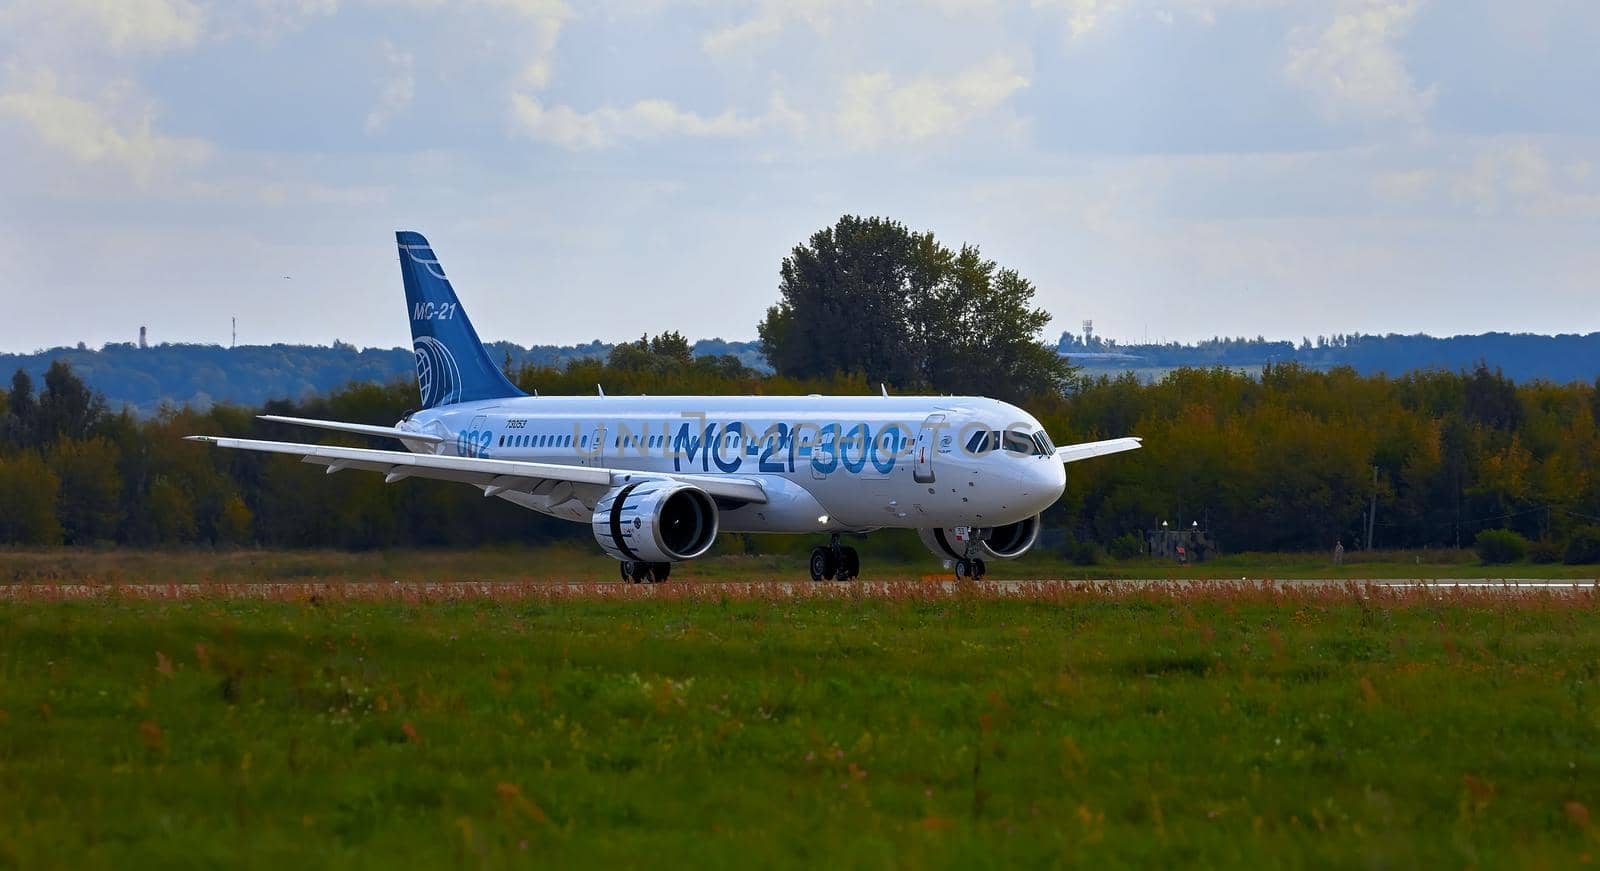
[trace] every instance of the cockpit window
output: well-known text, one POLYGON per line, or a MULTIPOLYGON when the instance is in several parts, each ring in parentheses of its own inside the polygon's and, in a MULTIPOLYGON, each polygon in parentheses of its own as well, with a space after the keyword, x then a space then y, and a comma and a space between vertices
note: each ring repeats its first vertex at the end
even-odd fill
POLYGON ((1002 447, 1009 452, 1024 455, 1042 455, 1040 446, 1036 443, 1024 432, 1017 430, 1006 430, 1002 436, 1002 447))
POLYGON ((969 454, 979 455, 989 452, 997 444, 996 434, 986 431, 978 431, 971 436, 966 444, 966 449, 969 454))

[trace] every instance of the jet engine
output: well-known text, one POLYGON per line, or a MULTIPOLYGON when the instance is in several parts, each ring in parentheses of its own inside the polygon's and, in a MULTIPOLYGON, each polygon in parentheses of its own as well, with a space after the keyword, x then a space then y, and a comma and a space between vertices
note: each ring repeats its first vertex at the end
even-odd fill
POLYGON ((637 562, 675 562, 699 557, 713 544, 718 531, 718 510, 712 497, 699 488, 672 480, 648 479, 613 488, 598 501, 592 519, 593 534, 603 550, 618 560, 637 562))
MULTIPOLYGON (((1019 557, 1029 550, 1037 540, 1039 529, 1039 515, 1034 515, 1018 522, 996 527, 972 527, 968 535, 977 539, 973 556, 986 560, 996 558, 1007 559, 1019 557)), ((962 559, 966 554, 966 542, 959 540, 955 530, 951 528, 925 528, 917 530, 922 542, 938 558, 948 560, 962 559)))

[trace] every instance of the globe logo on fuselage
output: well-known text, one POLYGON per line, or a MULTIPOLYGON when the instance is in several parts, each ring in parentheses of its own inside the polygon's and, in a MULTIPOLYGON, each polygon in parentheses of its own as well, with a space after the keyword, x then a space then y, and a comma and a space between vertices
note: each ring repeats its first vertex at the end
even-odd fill
POLYGON ((415 338, 414 347, 419 388, 423 408, 431 408, 460 401, 461 381, 458 366, 448 349, 435 338, 427 336, 415 338))

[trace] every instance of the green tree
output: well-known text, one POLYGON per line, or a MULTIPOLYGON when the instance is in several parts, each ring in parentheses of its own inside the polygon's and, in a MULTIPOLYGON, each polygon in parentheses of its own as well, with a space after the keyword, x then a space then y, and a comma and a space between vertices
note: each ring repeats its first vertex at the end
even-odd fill
POLYGON ((620 344, 614 347, 608 356, 606 364, 611 368, 634 372, 669 372, 689 366, 694 362, 691 346, 683 335, 675 331, 669 331, 653 337, 643 336, 635 342, 620 344))
POLYGON ((246 544, 252 540, 252 529, 253 517, 251 511, 240 496, 233 494, 225 499, 216 522, 216 536, 219 543, 230 544, 246 544))
POLYGON ((45 375, 45 388, 39 398, 37 436, 42 444, 60 437, 82 439, 87 438, 105 415, 106 411, 103 397, 89 389, 83 380, 76 375, 64 360, 54 360, 45 375))
POLYGON ((11 388, 7 396, 7 413, 0 421, 0 436, 8 443, 21 446, 35 446, 34 427, 38 403, 34 394, 32 379, 24 369, 19 368, 14 372, 11 382, 11 388))
POLYGON ((851 372, 907 389, 987 394, 1012 399, 1062 390, 1071 369, 1042 339, 1050 315, 1032 305, 1035 287, 1013 270, 1003 269, 970 244, 953 253, 929 232, 915 233, 896 221, 847 215, 794 248, 780 268, 780 297, 758 328, 768 360, 780 375, 810 379, 851 372))
POLYGON ((649 349, 651 353, 658 357, 675 363, 682 366, 688 366, 694 361, 691 345, 683 335, 676 331, 668 331, 649 339, 649 349))
POLYGON ((0 517, 0 543, 14 545, 48 545, 61 543, 62 531, 56 516, 59 481, 39 455, 31 452, 24 452, 0 459, 0 517))
POLYGON ((157 541, 162 544, 192 543, 196 535, 196 521, 193 501, 181 486, 168 477, 160 476, 152 482, 147 502, 148 511, 152 512, 157 541))
POLYGON ((122 483, 118 468, 120 456, 116 447, 106 438, 96 438, 84 440, 67 438, 57 441, 50 450, 48 464, 61 485, 57 511, 68 544, 86 544, 113 539, 117 531, 120 515, 119 509, 122 483))

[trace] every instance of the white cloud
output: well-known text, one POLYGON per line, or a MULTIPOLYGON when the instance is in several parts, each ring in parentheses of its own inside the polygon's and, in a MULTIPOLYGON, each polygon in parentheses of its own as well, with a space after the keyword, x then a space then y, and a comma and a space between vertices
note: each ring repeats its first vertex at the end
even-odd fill
POLYGON ((948 78, 922 77, 898 85, 889 73, 860 74, 845 80, 842 100, 833 122, 847 143, 864 149, 886 144, 918 141, 957 131, 1005 103, 1015 93, 1029 86, 1029 77, 1009 55, 998 55, 948 78))
POLYGON ((552 62, 560 33, 565 24, 576 16, 565 0, 436 0, 370 0, 381 5, 423 9, 442 15, 459 17, 498 31, 505 31, 507 19, 529 29, 525 32, 512 31, 497 34, 518 47, 523 58, 518 76, 513 84, 516 89, 541 90, 548 84, 552 70, 552 62), (484 17, 483 12, 498 13, 498 17, 484 17))
POLYGON ((385 39, 380 46, 389 71, 389 75, 380 91, 376 103, 366 117, 365 128, 368 133, 378 132, 395 115, 406 108, 412 101, 415 89, 414 70, 414 59, 411 53, 399 49, 385 39))
POLYGON ((1098 29, 1129 6, 1127 0, 1033 0, 1032 5, 1036 10, 1053 10, 1064 17, 1070 40, 1077 40, 1098 29))
POLYGON ((41 142, 80 163, 114 165, 127 171, 137 182, 146 183, 156 177, 205 162, 212 153, 211 145, 202 139, 164 136, 154 130, 154 107, 136 96, 132 87, 124 83, 108 89, 93 100, 60 92, 54 75, 37 72, 27 83, 0 95, 0 117, 11 117, 25 124, 41 142))
POLYGON ((202 8, 189 0, 15 0, 0 10, 0 30, 15 37, 26 35, 19 43, 23 50, 35 49, 48 50, 64 45, 90 45, 120 53, 156 53, 195 44, 201 36, 205 17, 202 8))
POLYGON ((792 23, 802 23, 819 33, 825 32, 831 27, 835 9, 843 8, 856 15, 861 14, 866 3, 849 4, 836 0, 766 0, 757 6, 754 14, 737 22, 715 28, 702 37, 702 48, 712 56, 724 56, 748 49, 778 35, 792 23))
POLYGON ((730 110, 715 116, 704 116, 680 108, 671 101, 656 99, 641 100, 625 107, 603 107, 586 113, 562 104, 547 106, 538 99, 522 94, 513 94, 512 120, 529 138, 574 150, 584 150, 615 146, 626 141, 645 141, 671 137, 704 138, 736 138, 755 133, 764 123, 764 119, 742 116, 730 110))
POLYGON ((212 27, 215 36, 224 39, 234 36, 243 35, 257 40, 268 41, 299 31, 315 20, 331 17, 339 11, 340 0, 233 0, 228 4, 212 9, 215 21, 212 27))
POLYGON ((1187 21, 1206 26, 1214 25, 1220 12, 1230 9, 1258 9, 1289 5, 1297 0, 1032 0, 1031 5, 1035 11, 1061 19, 1065 23, 1069 44, 1105 30, 1118 20, 1134 15, 1144 16, 1168 26, 1187 21))
POLYGON ((1471 168, 1457 175, 1450 188, 1452 199, 1481 216, 1519 215, 1527 217, 1600 217, 1600 193, 1590 188, 1587 162, 1578 160, 1561 167, 1540 144, 1529 140, 1492 143, 1473 160, 1471 168))
POLYGON ((1290 81, 1312 94, 1327 119, 1334 122, 1402 121, 1420 124, 1433 98, 1432 90, 1419 88, 1413 80, 1396 43, 1405 34, 1421 5, 1421 0, 1339 0, 1332 19, 1316 26, 1298 26, 1290 33, 1290 55, 1284 71, 1290 81))

